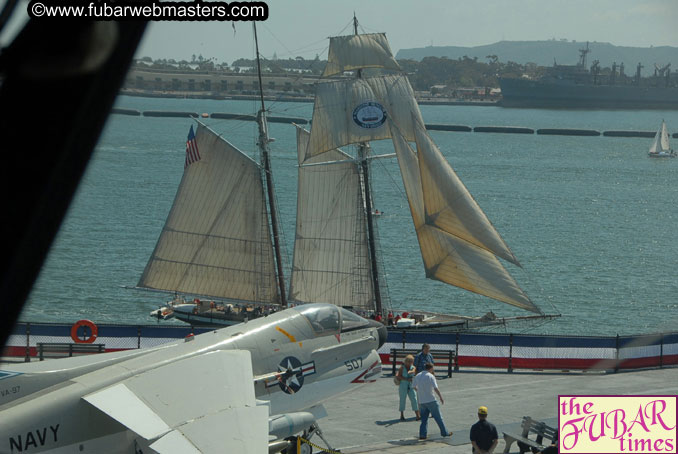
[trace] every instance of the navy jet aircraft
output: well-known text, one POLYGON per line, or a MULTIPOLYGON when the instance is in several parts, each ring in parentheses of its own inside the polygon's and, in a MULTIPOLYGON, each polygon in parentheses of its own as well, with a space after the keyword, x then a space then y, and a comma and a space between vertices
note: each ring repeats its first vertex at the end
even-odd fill
POLYGON ((309 304, 285 310, 248 322, 151 348, 14 365, 0 371, 0 454, 37 453, 127 453, 131 454, 256 453, 275 452, 290 447, 289 438, 302 432, 308 437, 316 433, 322 438, 315 420, 325 415, 322 402, 362 384, 374 381, 382 369, 377 350, 386 340, 386 326, 330 304, 309 304))

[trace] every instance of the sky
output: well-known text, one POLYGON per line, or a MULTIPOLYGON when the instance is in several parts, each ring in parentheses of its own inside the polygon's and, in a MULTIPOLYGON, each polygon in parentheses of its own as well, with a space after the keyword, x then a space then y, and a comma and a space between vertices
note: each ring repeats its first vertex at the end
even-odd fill
MULTIPOLYGON (((668 45, 678 47, 678 0, 417 0, 268 0, 269 19, 258 23, 260 50, 264 57, 292 58, 299 56, 313 59, 317 53, 324 59, 327 53, 327 36, 352 33, 350 26, 354 10, 363 31, 368 32, 386 32, 394 54, 400 49, 430 46, 472 46, 489 44, 500 41, 564 39, 580 41, 609 42, 616 45, 645 47, 668 45)), ((251 22, 237 22, 235 35, 230 22, 152 22, 149 27, 136 55, 157 58, 191 59, 193 54, 229 63, 239 58, 253 58, 254 50, 251 22)))
MULTIPOLYGON (((355 11, 363 32, 386 32, 394 54, 400 49, 430 46, 478 46, 502 41, 565 39, 570 40, 608 42, 616 45, 644 47, 668 45, 678 47, 678 0, 340 0, 268 0, 269 19, 258 23, 261 54, 265 57, 292 58, 300 56, 311 60, 317 54, 326 59, 328 37, 352 32, 350 24, 355 11)), ((251 22, 237 22, 235 35, 231 22, 169 22, 151 22, 136 53, 136 57, 171 58, 178 60, 191 60, 193 54, 229 63, 239 58, 253 58, 254 50, 251 22)), ((28 0, 21 0, 9 25, 0 37, 0 45, 6 45, 26 20, 28 0)), ((0 7, 7 0, 0 0, 0 7)))

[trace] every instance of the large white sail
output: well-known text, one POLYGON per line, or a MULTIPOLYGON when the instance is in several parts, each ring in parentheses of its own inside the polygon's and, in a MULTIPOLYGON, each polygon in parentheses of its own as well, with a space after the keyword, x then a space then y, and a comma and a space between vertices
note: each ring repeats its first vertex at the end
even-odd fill
MULTIPOLYGON (((529 299, 495 256, 485 248, 475 244, 461 237, 450 234, 436 226, 432 217, 427 214, 425 185, 422 180, 431 176, 421 171, 420 164, 428 159, 430 168, 431 158, 422 158, 423 154, 430 154, 431 150, 415 153, 405 139, 396 128, 392 127, 393 141, 422 255, 427 277, 441 281, 527 310, 541 314, 541 310, 529 299)), ((442 200, 460 200, 466 205, 466 188, 459 182, 443 185, 444 190, 453 192, 442 195, 442 200)), ((470 216, 477 218, 477 214, 464 205, 462 212, 472 212, 470 216)), ((477 219, 473 219, 470 223, 482 226, 477 219)), ((419 142, 427 143, 420 138, 419 142)), ((448 172, 443 173, 449 177, 448 172)))
POLYGON ((487 250, 497 256, 518 265, 518 261, 488 219, 425 130, 423 124, 415 124, 418 163, 420 171, 426 222, 454 236, 487 250))
POLYGON ((264 192, 259 165, 209 128, 199 123, 196 140, 201 159, 186 167, 172 207, 157 243, 138 285, 142 287, 244 301, 275 303, 279 301, 264 192))
POLYGON ((330 150, 350 144, 390 138, 389 122, 393 122, 399 127, 402 134, 410 141, 414 141, 413 116, 422 124, 421 115, 412 88, 404 75, 399 74, 356 79, 349 79, 317 84, 310 141, 306 158, 318 155, 330 150))
POLYGON ((321 156, 305 159, 310 134, 298 126, 297 134, 298 158, 299 156, 297 219, 293 266, 290 288, 290 299, 299 302, 326 302, 341 306, 349 306, 372 309, 374 298, 370 275, 367 240, 365 230, 365 215, 360 189, 360 178, 358 164, 349 156, 338 150, 331 150, 321 156))
POLYGON ((366 34, 331 37, 328 55, 328 61, 324 71, 321 77, 326 77, 352 70, 366 68, 382 68, 396 70, 401 69, 393 56, 388 42, 384 33, 375 33, 373 34, 366 34))

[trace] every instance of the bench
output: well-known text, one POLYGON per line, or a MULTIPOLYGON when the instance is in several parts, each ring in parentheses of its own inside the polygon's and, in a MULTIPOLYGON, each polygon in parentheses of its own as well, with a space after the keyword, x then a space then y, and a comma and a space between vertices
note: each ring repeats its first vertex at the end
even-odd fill
MULTIPOLYGON (((522 442, 525 445, 535 448, 541 451, 554 442, 558 436, 558 432, 556 428, 549 426, 543 422, 537 421, 528 416, 524 416, 521 425, 522 431, 521 435, 512 434, 504 432, 505 447, 504 452, 505 454, 509 453, 510 448, 514 441, 522 442), (531 434, 536 434, 536 439, 532 440, 527 437, 531 434), (551 441, 547 444, 543 444, 544 437, 551 441)), ((520 445, 520 454, 523 454, 528 449, 520 445)))
POLYGON ((75 355, 101 353, 105 352, 105 344, 89 344, 67 343, 37 343, 37 345, 39 360, 42 361, 46 358, 56 358, 71 357, 75 355))
MULTIPOLYGON (((434 350, 432 349, 428 351, 432 356, 434 360, 435 366, 441 365, 445 365, 447 370, 447 378, 451 377, 452 373, 452 370, 456 363, 456 352, 453 350, 434 350)), ((390 357, 392 364, 393 375, 396 375, 396 369, 402 361, 407 355, 411 355, 415 356, 421 351, 414 349, 391 349, 390 357)))

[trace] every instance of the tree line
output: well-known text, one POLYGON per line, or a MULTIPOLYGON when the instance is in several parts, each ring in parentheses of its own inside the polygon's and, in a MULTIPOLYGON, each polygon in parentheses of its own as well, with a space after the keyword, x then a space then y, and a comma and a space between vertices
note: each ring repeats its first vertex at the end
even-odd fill
MULTIPOLYGON (((544 74, 546 69, 533 63, 520 64, 515 62, 500 62, 496 55, 488 55, 484 61, 466 56, 456 59, 444 57, 425 57, 420 61, 404 59, 398 61, 401 67, 408 77, 414 89, 420 91, 428 91, 433 85, 445 85, 449 88, 498 87, 498 77, 521 77, 525 75, 536 78, 544 74)), ((247 71, 254 72, 256 67, 256 61, 252 59, 237 59, 231 65, 215 63, 215 59, 207 59, 194 55, 192 61, 156 60, 146 57, 142 59, 150 68, 165 69, 186 69, 191 65, 199 70, 219 70, 231 72, 247 71)), ((282 59, 262 60, 262 70, 269 73, 280 74, 300 71, 319 76, 328 62, 317 57, 309 61, 301 57, 282 59)))

